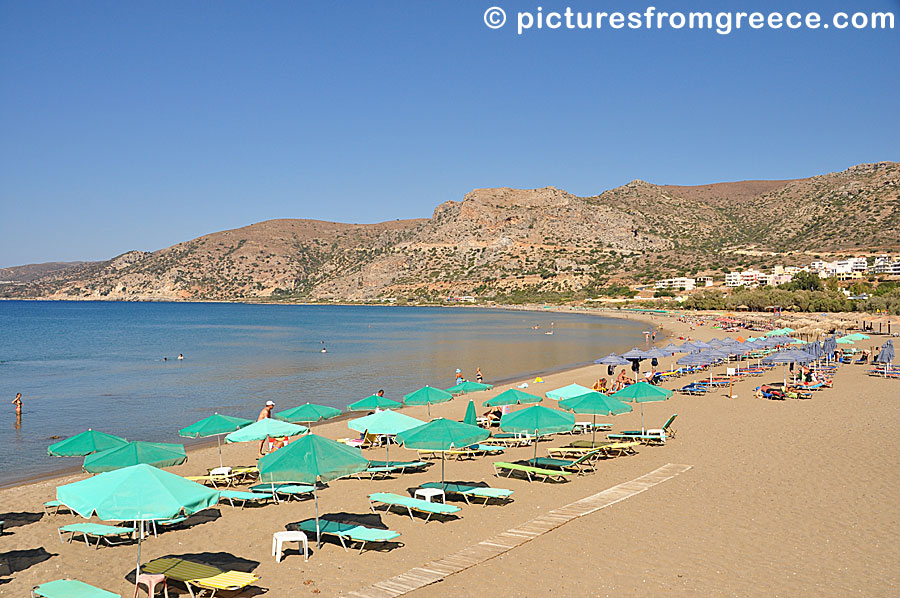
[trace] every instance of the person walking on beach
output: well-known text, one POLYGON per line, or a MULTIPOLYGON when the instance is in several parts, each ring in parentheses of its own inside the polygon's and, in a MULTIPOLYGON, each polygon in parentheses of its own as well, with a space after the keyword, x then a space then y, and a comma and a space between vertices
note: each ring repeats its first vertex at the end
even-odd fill
POLYGON ((483 375, 481 371, 479 366, 479 368, 476 368, 476 382, 481 384, 482 382, 483 384, 483 375))
MULTIPOLYGON (((274 408, 275 404, 273 401, 267 401, 264 407, 259 414, 257 421, 261 421, 268 418, 272 418, 272 412, 274 408)), ((260 458, 264 456, 263 448, 266 444, 268 440, 268 437, 261 440, 259 445, 258 452, 260 458)))
POLYGON ((10 402, 15 405, 15 409, 17 416, 20 416, 22 412, 22 407, 23 403, 21 397, 22 397, 21 393, 17 393, 16 397, 10 402))

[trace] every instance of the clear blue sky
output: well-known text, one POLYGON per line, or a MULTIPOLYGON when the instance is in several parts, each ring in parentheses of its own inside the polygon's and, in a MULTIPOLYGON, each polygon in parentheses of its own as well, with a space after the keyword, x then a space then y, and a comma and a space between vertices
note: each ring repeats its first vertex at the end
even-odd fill
POLYGON ((900 159, 900 31, 739 31, 725 37, 710 31, 544 30, 515 35, 515 12, 572 8, 586 10, 742 10, 891 11, 900 16, 898 0, 857 0, 806 2, 676 0, 544 1, 500 0, 469 1, 119 2, 0 2, 0 266, 56 260, 105 259, 131 249, 154 250, 207 233, 281 216, 363 222, 429 216, 436 205, 479 187, 559 187, 581 195, 595 194, 637 178, 659 183, 690 184, 758 178, 793 178, 840 170, 857 163, 900 159), (499 31, 484 26, 483 11, 494 4, 506 8, 510 21, 499 31))

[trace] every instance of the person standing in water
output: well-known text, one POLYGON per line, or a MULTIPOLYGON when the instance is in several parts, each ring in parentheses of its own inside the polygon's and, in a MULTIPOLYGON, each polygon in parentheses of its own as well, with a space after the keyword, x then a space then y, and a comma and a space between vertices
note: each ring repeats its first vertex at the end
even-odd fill
MULTIPOLYGON (((274 401, 267 401, 264 407, 259 414, 257 421, 261 421, 265 419, 270 418, 275 405, 274 401)), ((263 449, 265 445, 269 438, 265 438, 260 441, 258 452, 260 458, 264 456, 263 449)))
POLYGON ((17 393, 16 397, 10 402, 15 405, 15 409, 17 416, 20 416, 22 412, 22 407, 23 403, 21 397, 22 397, 21 393, 17 393))

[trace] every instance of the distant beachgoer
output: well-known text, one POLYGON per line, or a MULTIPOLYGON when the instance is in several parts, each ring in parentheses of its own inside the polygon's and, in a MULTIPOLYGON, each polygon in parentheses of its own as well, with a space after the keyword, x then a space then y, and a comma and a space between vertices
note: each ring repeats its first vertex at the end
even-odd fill
POLYGON ((463 382, 464 380, 460 369, 457 368, 456 371, 455 384, 459 384, 463 382))
MULTIPOLYGON (((261 421, 268 418, 272 418, 272 412, 274 408, 275 404, 273 401, 267 401, 264 407, 259 414, 257 421, 261 421)), ((268 441, 268 437, 260 441, 258 452, 260 458, 264 456, 263 449, 268 441)))
POLYGON ((21 397, 22 397, 21 393, 17 393, 16 397, 10 402, 15 405, 15 410, 17 415, 20 415, 22 412, 22 407, 23 403, 21 397))
POLYGON ((162 360, 165 362, 167 361, 167 357, 165 355, 162 360))
POLYGON ((483 383, 483 375, 480 369, 481 368, 476 368, 476 382, 481 383, 483 383))
POLYGON ((183 360, 184 358, 183 354, 179 354, 177 358, 179 360, 183 360))
POLYGON ((384 395, 384 391, 385 390, 381 389, 377 391, 376 396, 383 397, 384 395))

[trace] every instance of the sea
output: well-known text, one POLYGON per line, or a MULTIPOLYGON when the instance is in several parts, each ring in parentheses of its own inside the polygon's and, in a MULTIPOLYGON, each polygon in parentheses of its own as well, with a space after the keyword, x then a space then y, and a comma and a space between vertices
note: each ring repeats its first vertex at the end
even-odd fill
MULTIPOLYGON (((342 408, 383 388, 386 397, 396 399, 426 384, 443 388, 453 386, 457 367, 472 381, 479 366, 487 382, 503 382, 588 363, 613 351, 623 351, 643 343, 645 324, 589 314, 471 308, 313 305, 270 305, 227 303, 0 301, 0 486, 80 466, 80 459, 48 457, 47 445, 90 428, 137 440, 192 443, 178 436, 178 430, 215 412, 254 419, 266 401, 273 400, 278 411, 309 402, 342 408), (23 414, 18 419, 11 401, 22 392, 23 414)), ((535 384, 529 391, 541 394, 549 389, 535 384)))

